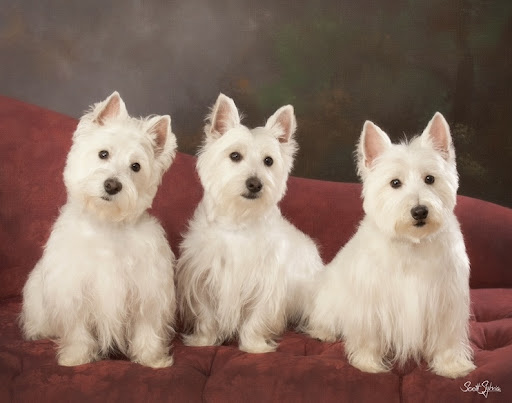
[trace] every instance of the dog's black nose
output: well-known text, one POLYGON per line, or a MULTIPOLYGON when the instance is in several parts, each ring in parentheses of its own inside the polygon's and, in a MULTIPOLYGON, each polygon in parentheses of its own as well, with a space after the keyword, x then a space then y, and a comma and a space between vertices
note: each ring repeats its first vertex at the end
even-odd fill
POLYGON ((246 186, 248 190, 252 193, 257 193, 262 190, 263 185, 260 180, 256 177, 251 177, 246 180, 246 186))
POLYGON ((413 219, 417 221, 426 219, 428 215, 428 210, 427 206, 423 205, 417 205, 410 210, 413 219))
POLYGON ((117 179, 113 178, 110 178, 104 181, 104 188, 106 192, 110 195, 114 195, 121 191, 122 187, 122 183, 120 183, 117 179))

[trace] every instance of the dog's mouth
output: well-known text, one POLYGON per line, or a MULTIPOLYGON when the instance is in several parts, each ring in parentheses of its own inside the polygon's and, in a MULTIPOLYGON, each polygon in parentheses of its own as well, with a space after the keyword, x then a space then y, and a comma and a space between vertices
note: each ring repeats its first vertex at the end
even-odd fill
POLYGON ((113 199, 107 196, 102 196, 101 199, 105 201, 109 202, 113 199))
POLYGON ((260 193, 254 193, 248 192, 250 193, 243 193, 242 196, 243 197, 250 200, 254 200, 259 198, 260 197, 260 193))
POLYGON ((413 224, 414 226, 419 228, 425 226, 427 224, 425 220, 419 220, 417 221, 413 224))

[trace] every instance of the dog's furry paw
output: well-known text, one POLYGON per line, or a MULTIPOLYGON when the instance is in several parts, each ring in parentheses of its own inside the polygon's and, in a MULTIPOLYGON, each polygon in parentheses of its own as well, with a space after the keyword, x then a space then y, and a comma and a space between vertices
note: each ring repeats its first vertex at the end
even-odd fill
POLYGON ((195 334, 183 335, 183 341, 185 345, 190 346, 198 346, 196 347, 211 346, 217 345, 219 344, 215 336, 211 336, 202 334, 198 334, 194 333, 195 334))
POLYGON ((155 359, 144 359, 136 360, 135 362, 145 366, 157 369, 160 368, 164 368, 172 366, 174 362, 173 356, 170 356, 166 355, 155 359))
POLYGON ((75 366, 85 364, 96 361, 99 359, 98 355, 91 353, 89 349, 85 346, 79 345, 72 345, 60 348, 58 355, 58 364, 62 366, 75 366))
POLYGON ((349 361, 351 365, 360 370, 364 372, 373 373, 377 373, 386 372, 390 370, 383 362, 381 357, 375 354, 365 351, 358 351, 358 352, 351 354, 349 361))
POLYGON ((317 339, 324 342, 328 342, 332 343, 338 340, 338 338, 332 333, 328 331, 321 329, 307 329, 306 332, 308 334, 313 338, 317 339))
POLYGON ((476 368, 473 362, 465 357, 449 355, 443 355, 443 357, 438 356, 434 358, 431 364, 431 368, 433 372, 440 376, 451 378, 459 378, 464 376, 468 374, 476 368))
POLYGON ((255 340, 250 342, 240 343, 239 348, 241 350, 250 353, 256 353, 254 354, 272 352, 276 351, 277 347, 277 343, 271 340, 267 341, 262 339, 260 340, 255 340))

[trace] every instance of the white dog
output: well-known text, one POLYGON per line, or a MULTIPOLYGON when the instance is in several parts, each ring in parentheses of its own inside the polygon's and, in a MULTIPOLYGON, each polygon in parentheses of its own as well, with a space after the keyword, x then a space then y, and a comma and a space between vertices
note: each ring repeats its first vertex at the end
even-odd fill
POLYGON ((297 127, 292 105, 281 107, 268 120, 265 126, 251 130, 241 124, 237 109, 232 99, 220 93, 205 128, 206 139, 198 157, 197 170, 204 189, 204 195, 194 214, 183 242, 177 268, 177 288, 184 320, 192 334, 185 337, 185 344, 198 346, 219 344, 228 339, 238 336, 240 350, 256 353, 274 351, 277 345, 273 339, 285 329, 287 322, 299 319, 308 295, 312 277, 323 265, 314 242, 285 219, 277 206, 286 191, 286 183, 297 147, 293 135, 297 127))
POLYGON ((426 359, 434 373, 453 378, 463 376, 475 368, 468 340, 469 296, 469 262, 460 228, 454 213, 458 183, 454 150, 448 124, 440 113, 436 113, 421 136, 415 138, 408 144, 393 145, 386 134, 371 122, 365 122, 358 148, 358 172, 363 182, 364 210, 366 214, 357 232, 320 276, 320 287, 309 318, 309 334, 322 340, 333 341, 343 335, 350 363, 364 372, 385 372, 394 361, 402 364, 409 358, 426 359))
POLYGON ((135 362, 152 367, 164 367, 173 364, 168 351, 176 307, 173 276, 174 255, 168 245, 164 231, 158 221, 146 212, 151 205, 164 172, 168 169, 175 154, 176 138, 170 129, 170 116, 156 116, 146 119, 136 119, 128 116, 124 103, 115 91, 108 99, 93 106, 92 110, 82 117, 73 136, 73 144, 67 159, 64 175, 68 198, 54 226, 42 257, 31 273, 24 288, 21 322, 25 336, 29 339, 58 337, 58 361, 60 365, 71 366, 90 362, 105 356, 113 349, 118 349, 135 362))

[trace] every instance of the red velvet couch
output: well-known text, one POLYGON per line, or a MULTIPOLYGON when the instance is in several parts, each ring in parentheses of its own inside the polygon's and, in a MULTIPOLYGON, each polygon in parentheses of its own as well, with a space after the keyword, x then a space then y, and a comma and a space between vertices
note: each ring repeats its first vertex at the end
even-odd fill
MULTIPOLYGON (((324 343, 289 330, 283 337, 276 353, 257 355, 240 352, 234 344, 217 347, 192 348, 184 346, 178 337, 173 341, 175 366, 160 370, 147 368, 120 358, 70 368, 57 366, 54 343, 48 340, 24 341, 16 321, 21 307, 20 293, 29 272, 40 257, 51 227, 65 198, 62 172, 77 120, 9 98, 0 98, 0 402, 57 401, 202 401, 215 402, 388 401, 392 402, 443 401, 484 401, 482 393, 485 380, 502 391, 488 392, 488 401, 512 401, 512 209, 467 197, 459 196, 456 212, 460 220, 472 266, 471 293, 473 316, 471 323, 471 338, 477 369, 465 378, 453 380, 440 377, 427 370, 424 363, 419 367, 412 363, 386 374, 368 374, 351 367, 344 356, 343 343, 324 343)), ((354 232, 362 214, 359 185, 303 179, 291 177, 286 197, 282 202, 282 211, 295 225, 315 239, 320 247, 324 261, 329 261, 354 232)), ((173 249, 177 255, 180 237, 201 195, 201 188, 195 173, 195 158, 179 153, 165 177, 154 202, 153 213, 161 220, 173 249)))

